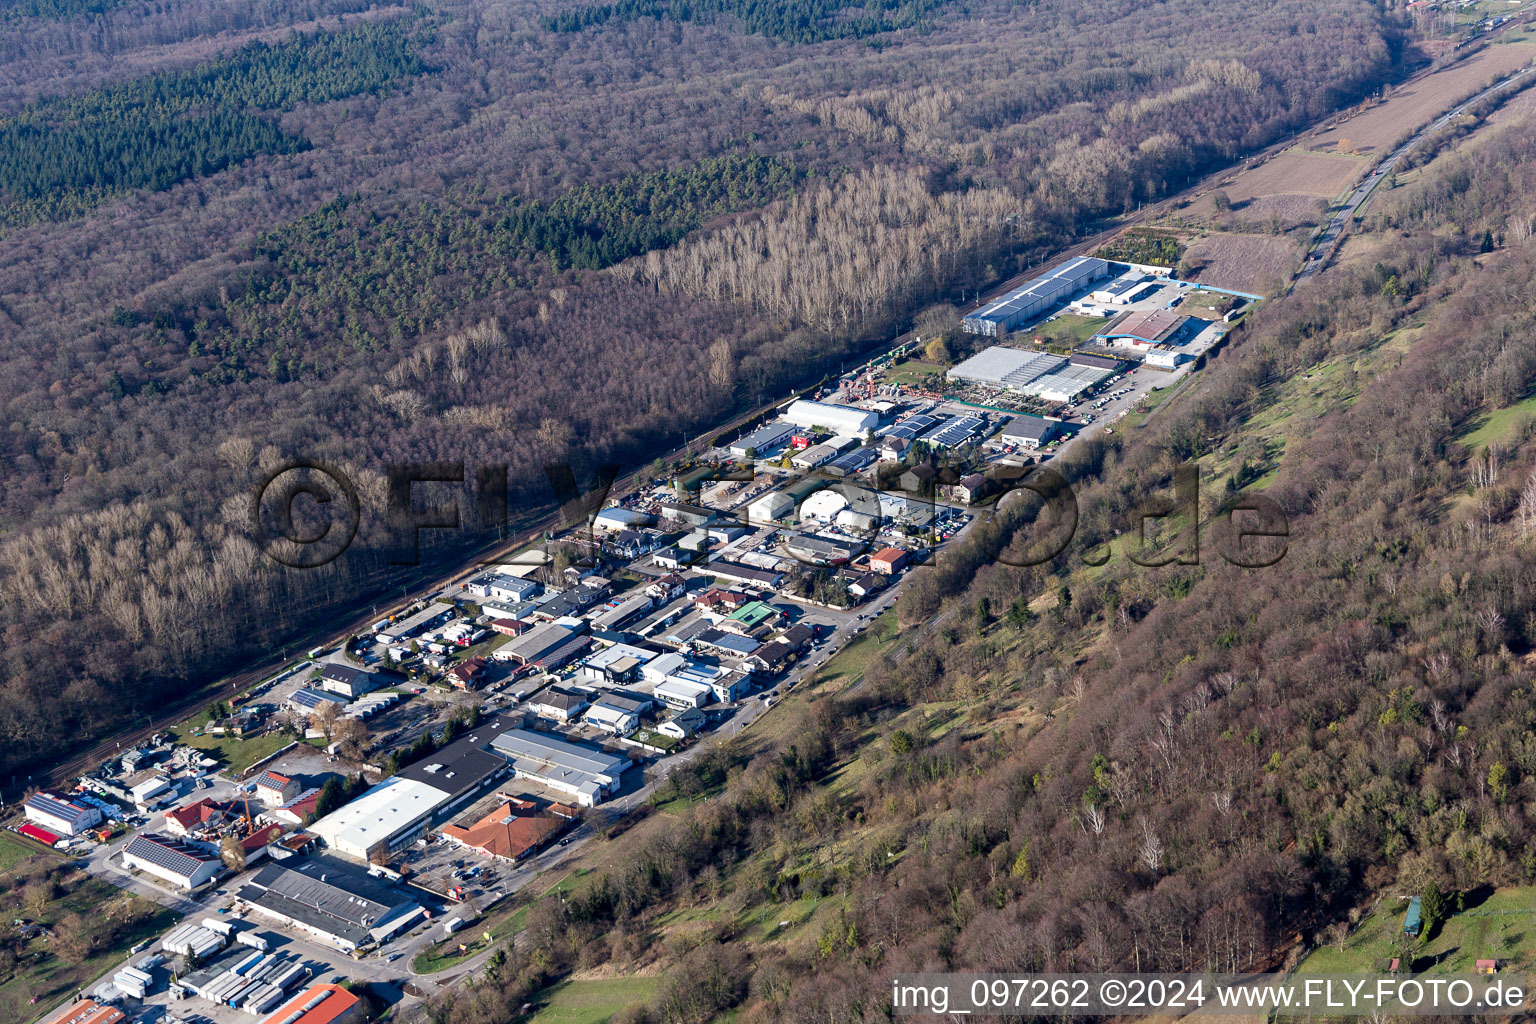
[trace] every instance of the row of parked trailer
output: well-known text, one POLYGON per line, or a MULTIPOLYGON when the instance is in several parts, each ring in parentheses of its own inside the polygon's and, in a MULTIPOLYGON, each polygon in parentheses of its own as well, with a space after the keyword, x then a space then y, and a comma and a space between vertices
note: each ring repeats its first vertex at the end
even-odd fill
POLYGON ((163 958, 158 954, 152 954, 138 964, 124 967, 114 974, 112 984, 120 991, 142 1001, 154 987, 154 978, 150 972, 162 962, 163 958))
POLYGON ((255 950, 207 982, 198 982, 189 977, 172 986, 172 997, 178 999, 193 995, 255 1015, 267 1014, 278 1006, 290 991, 308 979, 310 972, 298 958, 291 955, 255 950))

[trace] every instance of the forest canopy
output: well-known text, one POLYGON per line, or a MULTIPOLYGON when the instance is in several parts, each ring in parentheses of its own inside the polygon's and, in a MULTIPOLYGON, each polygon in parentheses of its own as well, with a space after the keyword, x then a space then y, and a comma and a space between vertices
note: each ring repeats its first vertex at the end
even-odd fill
POLYGON ((0 123, 0 198, 5 201, 5 219, 11 223, 72 211, 106 196, 138 188, 162 190, 182 181, 207 176, 259 154, 294 153, 310 145, 303 137, 283 132, 272 115, 294 109, 299 103, 323 103, 365 93, 379 94, 398 80, 424 72, 407 18, 331 33, 302 34, 275 45, 257 42, 186 71, 158 74, 72 96, 44 100, 0 123))
MULTIPOLYGON (((383 534, 364 527, 348 555, 319 572, 286 572, 255 552, 239 512, 252 479, 284 457, 323 457, 347 466, 368 494, 389 460, 447 459, 506 466, 515 516, 526 517, 551 497, 540 466, 554 458, 642 465, 741 412, 783 397, 885 339, 932 302, 962 303, 1100 223, 1375 90, 1414 64, 1398 23, 1368 0, 1044 4, 673 6, 694 16, 613 18, 589 31, 551 31, 559 4, 446 0, 429 11, 361 10, 356 0, 166 0, 152 13, 128 4, 96 17, 23 18, 0 23, 0 169, 11 218, 0 253, 0 455, 9 465, 0 542, 0 769, 56 759, 60 735, 88 742, 125 718, 271 653, 359 601, 400 593, 383 534), (904 29, 862 39, 831 29, 868 15, 904 29), (742 29, 777 10, 801 27, 742 29)), ((427 557, 454 553, 443 538, 427 557)))

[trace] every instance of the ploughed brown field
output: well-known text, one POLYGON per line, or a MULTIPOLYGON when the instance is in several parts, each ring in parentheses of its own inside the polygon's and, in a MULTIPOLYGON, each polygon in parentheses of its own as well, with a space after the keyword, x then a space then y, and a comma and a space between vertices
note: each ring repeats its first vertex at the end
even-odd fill
POLYGON ((1344 141, 1343 149, 1367 155, 1376 155, 1497 78, 1519 68, 1536 56, 1536 42, 1527 36, 1518 41, 1495 43, 1462 62, 1400 88, 1391 95, 1386 102, 1348 118, 1308 141, 1308 148, 1321 151, 1340 149, 1340 140, 1344 141))
POLYGON ((1190 245, 1185 256, 1185 262, 1198 269, 1192 279, 1211 285, 1259 294, 1270 294, 1277 290, 1300 259, 1301 251, 1297 241, 1289 237, 1272 235, 1215 233, 1204 237, 1190 245))

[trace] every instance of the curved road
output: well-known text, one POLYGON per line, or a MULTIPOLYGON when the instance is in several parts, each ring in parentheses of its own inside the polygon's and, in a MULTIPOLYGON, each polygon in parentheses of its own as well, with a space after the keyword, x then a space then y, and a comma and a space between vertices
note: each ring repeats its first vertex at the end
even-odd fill
POLYGON ((1391 174, 1404 155, 1433 133, 1439 130, 1464 113, 1467 108, 1485 98, 1509 87, 1536 72, 1536 67, 1529 67, 1499 81, 1461 103, 1421 129, 1379 163, 1372 171, 1350 194, 1309 249, 1305 264, 1294 280, 1299 284, 1313 277, 1327 264, 1328 258, 1358 212, 1384 178, 1391 174))

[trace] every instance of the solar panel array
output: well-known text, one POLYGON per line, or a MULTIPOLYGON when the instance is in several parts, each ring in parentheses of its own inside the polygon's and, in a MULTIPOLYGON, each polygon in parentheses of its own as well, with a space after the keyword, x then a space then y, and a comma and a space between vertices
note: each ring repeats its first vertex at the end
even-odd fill
POLYGON ((915 439, 938 422, 936 418, 928 415, 918 414, 906 418, 885 430, 883 436, 900 438, 910 441, 915 439))
POLYGON ((878 453, 873 448, 860 448, 834 459, 823 468, 827 471, 836 474, 847 475, 859 472, 878 460, 878 453))
POLYGON ((981 418, 973 416, 947 417, 944 422, 932 428, 919 439, 937 447, 952 448, 964 443, 977 433, 986 422, 981 418))

